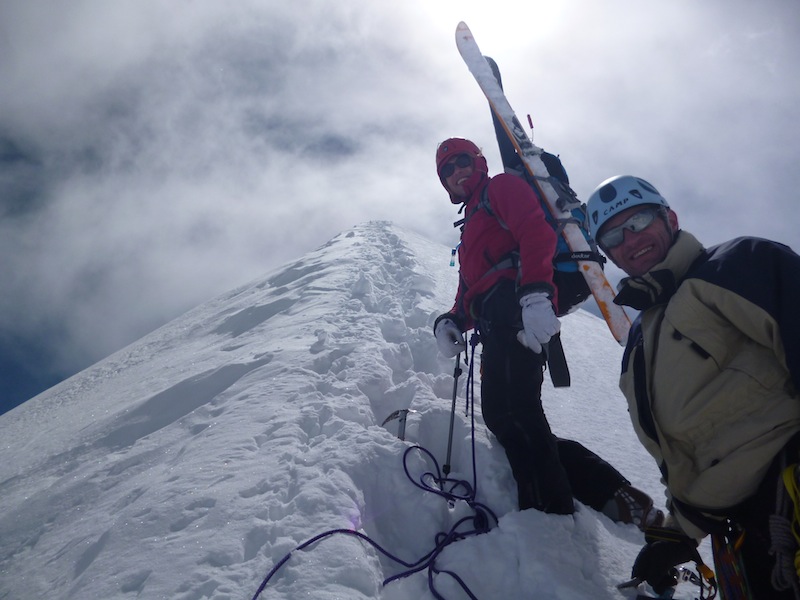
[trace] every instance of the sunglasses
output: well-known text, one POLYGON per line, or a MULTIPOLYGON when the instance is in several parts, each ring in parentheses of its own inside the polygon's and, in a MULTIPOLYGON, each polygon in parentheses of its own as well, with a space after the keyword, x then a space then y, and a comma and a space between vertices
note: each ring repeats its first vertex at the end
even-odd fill
POLYGON ((459 154, 454 160, 447 163, 441 167, 440 174, 442 178, 450 177, 455 171, 456 167, 461 168, 465 168, 473 165, 473 158, 466 154, 459 154))
POLYGON ((607 249, 614 248, 622 244, 624 240, 624 230, 629 230, 634 233, 638 233, 649 227, 653 222, 662 212, 661 208, 654 207, 643 209, 632 215, 621 224, 600 234, 598 238, 598 242, 607 249))

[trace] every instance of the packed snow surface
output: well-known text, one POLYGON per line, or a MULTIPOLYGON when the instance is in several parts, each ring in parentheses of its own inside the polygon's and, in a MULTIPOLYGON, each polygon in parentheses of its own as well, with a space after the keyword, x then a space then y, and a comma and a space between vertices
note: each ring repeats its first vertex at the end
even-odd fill
MULTIPOLYGON (((270 599, 431 599, 427 569, 383 584, 409 569, 395 560, 416 563, 436 547, 439 532, 474 530, 476 512, 466 500, 449 500, 418 485, 446 464, 453 398, 455 360, 439 356, 431 331, 435 316, 451 308, 458 270, 449 266, 450 249, 386 222, 369 222, 340 234, 322 247, 252 283, 202 305, 119 352, 0 417, 0 599, 251 599, 268 573, 280 564, 259 597, 270 599), (408 411, 404 442, 397 437, 400 419, 384 420, 397 411, 408 411), (333 533, 299 551, 294 548, 334 529, 361 534, 333 533)), ((470 368, 463 364, 453 425, 449 477, 476 486, 475 501, 495 515, 487 532, 453 541, 436 554, 435 570, 453 572, 477 599, 616 599, 636 594, 615 589, 626 578, 644 537, 634 526, 619 525, 581 504, 573 517, 516 510, 516 490, 503 450, 481 422, 479 376, 475 371, 475 440, 465 402, 470 368)), ((658 472, 635 438, 617 383, 621 351, 600 319, 580 309, 562 320, 563 341, 573 375, 570 389, 543 388, 545 408, 555 434, 583 442, 663 504, 658 472)), ((453 600, 470 597, 453 576, 440 572, 431 576, 438 595, 453 600)), ((676 598, 691 598, 697 587, 680 585, 676 598)))

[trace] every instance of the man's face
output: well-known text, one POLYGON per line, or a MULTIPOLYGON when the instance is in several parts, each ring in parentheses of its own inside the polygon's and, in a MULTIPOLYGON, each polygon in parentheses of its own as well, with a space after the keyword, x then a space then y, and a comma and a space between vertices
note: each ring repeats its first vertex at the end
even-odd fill
MULTIPOLYGON (((667 210, 667 222, 661 214, 656 214, 651 223, 642 229, 635 228, 637 218, 631 218, 641 212, 657 210, 656 205, 639 205, 625 210, 608 220, 598 233, 597 239, 601 246, 612 261, 630 276, 639 276, 645 274, 654 266, 663 261, 673 241, 675 233, 679 230, 677 215, 671 210, 667 210), (604 235, 623 225, 621 242, 611 247, 603 241, 604 235)), ((619 237, 619 229, 616 236, 619 237)))
POLYGON ((444 182, 451 194, 458 197, 465 197, 468 195, 463 185, 473 173, 474 169, 474 162, 470 156, 466 154, 460 154, 449 161, 441 167, 440 172, 443 177, 444 182))

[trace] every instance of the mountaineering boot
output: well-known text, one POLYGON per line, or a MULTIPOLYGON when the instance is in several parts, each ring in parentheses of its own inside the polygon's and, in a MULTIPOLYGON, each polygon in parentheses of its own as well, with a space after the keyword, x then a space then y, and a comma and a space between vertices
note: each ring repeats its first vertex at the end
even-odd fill
POLYGON ((642 531, 648 527, 660 527, 664 521, 664 513, 654 507, 652 498, 644 492, 628 484, 623 484, 603 508, 602 512, 614 521, 634 524, 642 531))

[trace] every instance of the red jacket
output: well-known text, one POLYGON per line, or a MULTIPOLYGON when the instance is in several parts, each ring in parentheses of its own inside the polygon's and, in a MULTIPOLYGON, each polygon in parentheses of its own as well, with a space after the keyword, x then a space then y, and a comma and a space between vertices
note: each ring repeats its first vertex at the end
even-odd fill
POLYGON ((465 221, 458 250, 460 269, 460 280, 455 302, 452 312, 466 331, 473 326, 471 303, 478 296, 486 292, 501 279, 517 280, 520 292, 545 291, 556 302, 556 289, 553 283, 553 262, 556 246, 556 233, 547 221, 539 201, 529 184, 517 176, 503 173, 486 180, 473 191, 465 206, 465 221), (513 251, 519 251, 519 270, 513 267, 492 271, 513 251), (494 215, 480 207, 481 194, 488 184, 488 200, 494 215))

